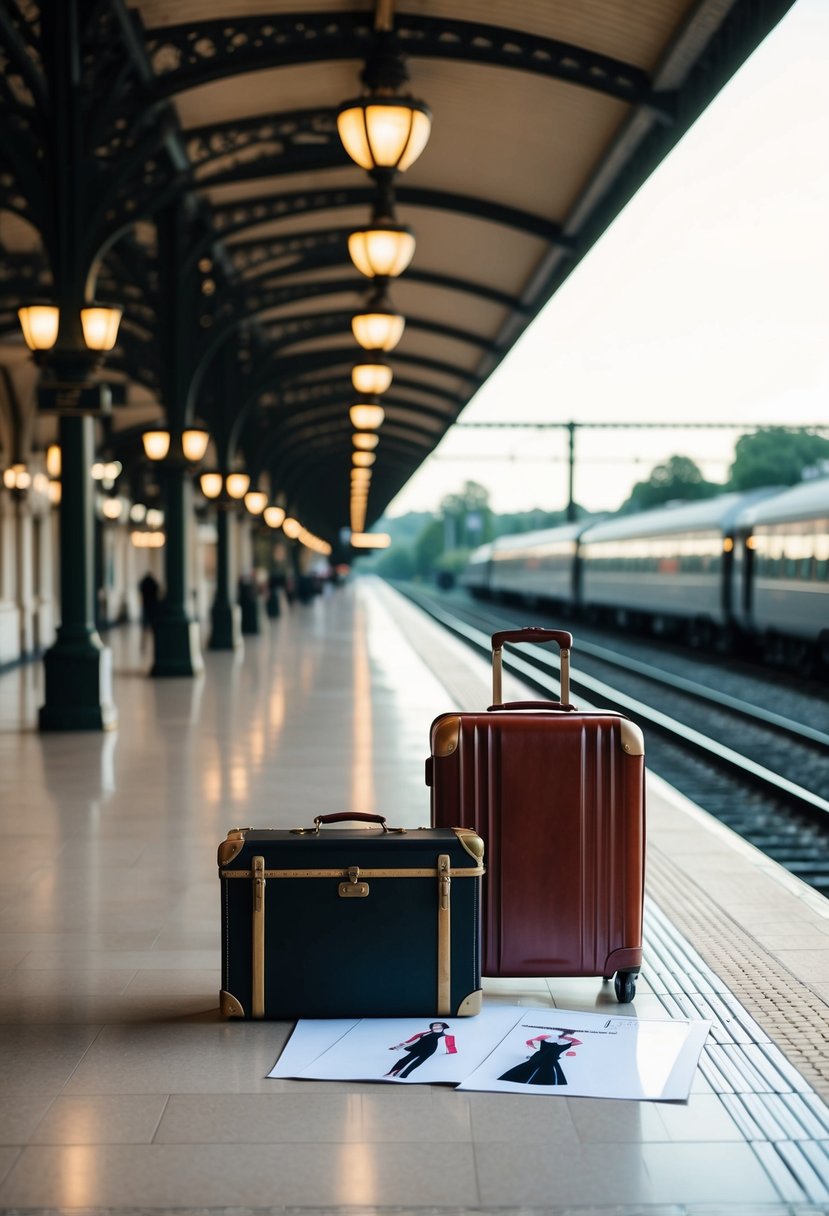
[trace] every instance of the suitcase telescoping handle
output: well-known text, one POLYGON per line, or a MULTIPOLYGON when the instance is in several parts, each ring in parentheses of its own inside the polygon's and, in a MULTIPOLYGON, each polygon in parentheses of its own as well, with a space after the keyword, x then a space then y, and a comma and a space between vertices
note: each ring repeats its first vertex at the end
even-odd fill
POLYGON ((492 634, 493 670, 493 705, 502 705, 502 651, 504 643, 554 642, 560 647, 560 702, 562 706, 569 705, 570 698, 569 659, 573 640, 570 632, 539 627, 526 627, 521 629, 500 631, 492 634))

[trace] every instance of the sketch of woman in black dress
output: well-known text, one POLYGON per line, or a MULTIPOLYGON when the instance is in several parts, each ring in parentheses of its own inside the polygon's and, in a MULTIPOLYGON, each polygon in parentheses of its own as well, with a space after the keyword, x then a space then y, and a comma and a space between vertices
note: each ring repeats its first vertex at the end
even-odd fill
POLYGON ((572 1030, 561 1029, 556 1037, 550 1034, 544 1034, 528 1040, 526 1044, 535 1053, 526 1060, 510 1069, 497 1079, 501 1080, 534 1085, 566 1085, 567 1081, 560 1063, 560 1057, 583 1043, 573 1036, 572 1030))
POLYGON ((388 1050, 397 1050, 404 1047, 408 1049, 407 1054, 402 1057, 385 1076, 405 1078, 435 1053, 442 1042, 446 1054, 457 1054, 454 1036, 445 1033, 449 1028, 449 1024, 442 1022, 432 1022, 428 1031, 419 1032, 403 1043, 391 1046, 388 1050))

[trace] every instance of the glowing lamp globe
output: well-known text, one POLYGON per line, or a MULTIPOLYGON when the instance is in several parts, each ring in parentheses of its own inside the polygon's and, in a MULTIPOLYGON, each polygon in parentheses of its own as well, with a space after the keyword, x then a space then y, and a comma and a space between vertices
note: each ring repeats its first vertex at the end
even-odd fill
POLYGON ((385 417, 385 412, 380 405, 365 403, 360 403, 351 406, 349 410, 349 417, 352 424, 357 430, 374 430, 380 427, 385 417))
POLYGON ((355 230, 348 236, 348 251, 355 268, 366 277, 397 277, 409 266, 415 251, 415 236, 408 227, 389 220, 379 220, 364 229, 355 230))
POLYGON ((362 168, 369 171, 379 169, 403 171, 410 167, 423 151, 429 138, 431 126, 431 113, 425 104, 408 97, 386 97, 373 95, 343 103, 338 110, 337 126, 340 137, 347 154, 362 168))

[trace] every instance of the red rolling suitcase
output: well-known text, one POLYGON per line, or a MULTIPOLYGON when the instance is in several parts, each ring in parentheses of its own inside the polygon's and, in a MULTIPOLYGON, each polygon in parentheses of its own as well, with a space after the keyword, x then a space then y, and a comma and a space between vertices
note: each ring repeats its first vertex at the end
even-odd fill
POLYGON ((609 711, 582 711, 569 702, 569 656, 573 637, 565 631, 529 628, 493 634, 493 706, 480 713, 445 713, 433 721, 426 780, 431 787, 432 822, 437 828, 463 824, 487 839, 488 873, 483 885, 483 975, 505 977, 614 976, 617 999, 631 1001, 641 963, 645 832, 644 791, 644 744, 641 730, 623 715, 609 711), (561 702, 501 702, 502 649, 505 642, 549 642, 561 647, 561 702))

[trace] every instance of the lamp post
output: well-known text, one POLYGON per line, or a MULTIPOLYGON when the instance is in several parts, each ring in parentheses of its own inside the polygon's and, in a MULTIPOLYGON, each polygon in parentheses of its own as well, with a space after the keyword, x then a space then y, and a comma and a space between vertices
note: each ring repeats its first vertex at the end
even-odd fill
POLYGON ((158 464, 165 490, 166 542, 164 548, 165 593, 160 603, 153 627, 154 645, 154 662, 150 672, 152 676, 193 676, 203 671, 198 619, 193 618, 189 592, 188 538, 193 519, 191 479, 188 475, 205 454, 209 440, 209 433, 202 427, 192 426, 175 433, 162 428, 144 432, 142 439, 147 457, 158 464))
POLYGON ((223 473, 219 471, 207 471, 200 475, 200 488, 204 497, 216 507, 217 548, 216 565, 216 590, 211 612, 211 630, 208 644, 209 650, 235 650, 242 648, 242 609, 234 602, 231 592, 231 557, 230 512, 238 506, 248 491, 250 480, 246 473, 223 473))
POLYGON ((107 386, 94 381, 92 373, 116 340, 121 309, 100 307, 86 295, 94 273, 88 250, 96 248, 97 233, 89 231, 89 219, 93 211, 89 178, 79 170, 86 158, 84 123, 86 119, 81 29, 86 16, 78 0, 64 0, 59 4, 44 6, 40 13, 40 53, 48 83, 48 102, 42 115, 47 162, 43 166, 44 207, 48 215, 49 233, 45 240, 55 293, 50 303, 27 302, 19 313, 24 336, 42 369, 37 390, 38 408, 59 414, 59 439, 62 455, 62 500, 60 506, 60 621, 55 640, 44 656, 45 698, 38 715, 41 730, 99 730, 115 727, 117 719, 111 691, 111 659, 94 626, 94 507, 91 474, 94 440, 92 415, 104 413, 111 400, 107 386))
POLYGON ((90 306, 79 308, 73 303, 70 273, 59 304, 26 304, 18 310, 23 336, 42 368, 38 389, 39 408, 58 413, 61 460, 60 553, 61 619, 55 642, 45 653, 45 702, 39 713, 40 730, 111 729, 118 723, 111 691, 111 653, 103 646, 95 626, 95 552, 93 488, 90 473, 93 456, 93 415, 106 410, 109 390, 89 379, 102 354, 114 346, 122 310, 90 306))

